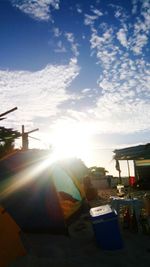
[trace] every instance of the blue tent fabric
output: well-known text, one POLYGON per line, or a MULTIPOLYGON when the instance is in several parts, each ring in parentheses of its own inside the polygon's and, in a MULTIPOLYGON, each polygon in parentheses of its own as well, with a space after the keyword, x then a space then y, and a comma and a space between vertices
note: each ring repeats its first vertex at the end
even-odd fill
POLYGON ((78 190, 74 185, 73 181, 72 180, 62 167, 58 165, 57 165, 52 168, 52 174, 53 180, 55 185, 58 190, 58 191, 62 191, 67 193, 69 194, 75 199, 80 201, 81 200, 81 196, 78 190), (65 179, 61 179, 61 176, 65 177, 65 179))

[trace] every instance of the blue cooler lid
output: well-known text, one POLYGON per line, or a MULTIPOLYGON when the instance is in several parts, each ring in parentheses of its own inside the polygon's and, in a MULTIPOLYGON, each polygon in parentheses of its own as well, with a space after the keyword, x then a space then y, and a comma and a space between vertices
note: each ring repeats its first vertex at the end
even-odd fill
POLYGON ((117 213, 113 210, 111 209, 110 205, 106 204, 108 205, 104 205, 96 207, 90 209, 90 214, 92 218, 92 220, 94 220, 101 219, 101 220, 105 219, 109 219, 113 217, 117 217, 117 213))

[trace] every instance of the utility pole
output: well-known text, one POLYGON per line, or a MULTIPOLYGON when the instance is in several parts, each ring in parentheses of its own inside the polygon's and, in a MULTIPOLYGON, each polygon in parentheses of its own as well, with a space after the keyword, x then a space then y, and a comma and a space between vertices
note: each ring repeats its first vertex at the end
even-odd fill
POLYGON ((30 134, 31 133, 39 130, 37 127, 36 129, 26 132, 25 133, 25 128, 23 124, 22 126, 22 135, 21 133, 22 139, 22 150, 28 150, 29 141, 28 140, 28 134, 30 134))

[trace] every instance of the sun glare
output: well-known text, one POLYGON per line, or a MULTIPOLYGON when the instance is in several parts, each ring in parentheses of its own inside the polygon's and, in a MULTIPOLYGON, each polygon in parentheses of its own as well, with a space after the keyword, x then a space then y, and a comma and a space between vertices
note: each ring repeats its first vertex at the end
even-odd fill
POLYGON ((52 157, 57 160, 72 157, 77 157, 82 158, 86 156, 90 145, 91 133, 90 128, 86 125, 70 125, 67 127, 57 127, 53 133, 51 137, 52 142, 53 152, 52 157))
POLYGON ((6 197, 17 190, 36 178, 37 174, 38 175, 49 166, 53 163, 58 160, 61 160, 65 158, 75 157, 79 158, 83 160, 87 159, 88 161, 90 147, 91 143, 91 130, 89 126, 87 125, 72 125, 71 127, 70 123, 68 127, 59 127, 55 128, 55 131, 51 135, 51 139, 49 139, 53 148, 52 153, 45 158, 40 164, 35 164, 35 166, 30 167, 24 170, 20 173, 14 176, 9 185, 5 188, 0 196, 0 198, 4 198, 6 197))

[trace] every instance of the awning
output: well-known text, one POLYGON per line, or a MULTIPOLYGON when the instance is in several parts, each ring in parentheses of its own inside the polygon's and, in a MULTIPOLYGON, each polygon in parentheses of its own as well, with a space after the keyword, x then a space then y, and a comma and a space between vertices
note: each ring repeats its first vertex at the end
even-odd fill
POLYGON ((114 159, 119 160, 143 160, 150 159, 150 143, 148 143, 144 145, 140 145, 132 147, 131 147, 120 149, 115 150, 113 151, 115 154, 114 159))

